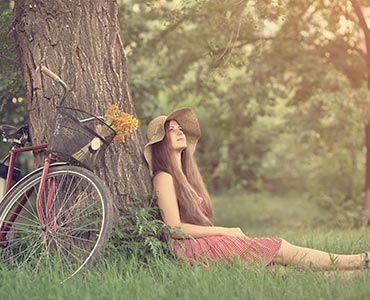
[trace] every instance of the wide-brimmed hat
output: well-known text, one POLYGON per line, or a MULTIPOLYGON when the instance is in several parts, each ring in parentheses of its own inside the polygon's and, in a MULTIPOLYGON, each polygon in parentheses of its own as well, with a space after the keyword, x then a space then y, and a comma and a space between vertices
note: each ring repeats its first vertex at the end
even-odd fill
POLYGON ((144 155, 147 162, 151 170, 152 168, 152 145, 161 141, 165 138, 165 130, 164 126, 167 121, 172 120, 176 120, 182 128, 187 139, 187 146, 192 155, 194 153, 196 145, 201 135, 199 123, 197 118, 195 114, 192 109, 188 108, 183 108, 175 111, 171 113, 167 116, 163 115, 157 117, 150 122, 147 128, 147 137, 148 141, 144 148, 144 155))

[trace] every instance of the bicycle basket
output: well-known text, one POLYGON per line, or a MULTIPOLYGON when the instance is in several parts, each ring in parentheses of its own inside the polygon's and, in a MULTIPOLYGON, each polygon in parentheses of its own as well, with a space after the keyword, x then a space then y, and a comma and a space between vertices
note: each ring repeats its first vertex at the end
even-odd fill
POLYGON ((106 149, 113 139, 116 133, 109 125, 104 122, 103 117, 98 117, 81 110, 67 107, 58 107, 57 110, 54 128, 48 146, 48 150, 52 152, 56 152, 61 160, 84 166, 92 171, 99 160, 106 149))

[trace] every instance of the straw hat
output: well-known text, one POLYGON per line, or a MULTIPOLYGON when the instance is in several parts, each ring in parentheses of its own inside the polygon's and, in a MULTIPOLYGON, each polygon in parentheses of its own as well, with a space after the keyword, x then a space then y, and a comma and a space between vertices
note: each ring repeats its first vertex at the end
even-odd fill
POLYGON ((187 146, 192 155, 194 153, 196 145, 201 135, 199 123, 195 114, 190 108, 183 108, 173 112, 167 116, 161 116, 157 117, 150 122, 147 129, 147 137, 148 141, 144 148, 144 155, 147 162, 151 170, 152 168, 152 145, 163 140, 165 136, 165 130, 164 125, 166 121, 172 120, 176 120, 183 129, 187 139, 187 146))

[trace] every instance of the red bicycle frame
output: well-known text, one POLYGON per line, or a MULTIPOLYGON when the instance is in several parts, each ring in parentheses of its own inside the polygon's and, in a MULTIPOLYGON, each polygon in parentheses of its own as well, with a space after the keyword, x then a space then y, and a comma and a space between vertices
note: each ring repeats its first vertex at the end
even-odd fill
MULTIPOLYGON (((2 163, 5 164, 8 160, 9 162, 8 169, 5 188, 5 193, 7 193, 11 187, 12 177, 13 179, 13 174, 15 166, 15 160, 18 153, 20 153, 38 150, 46 149, 48 144, 39 144, 41 145, 36 145, 27 147, 17 148, 19 147, 14 147, 10 150, 8 155, 3 159, 2 163)), ((3 196, 2 194, 1 197, 3 196)))
MULTIPOLYGON (((44 149, 47 149, 47 144, 42 144, 25 147, 19 147, 13 146, 8 155, 3 159, 2 163, 4 164, 9 161, 4 195, 0 195, 1 199, 10 190, 14 172, 16 155, 19 153, 44 149)), ((55 156, 55 154, 51 153, 46 157, 44 164, 40 185, 37 196, 36 205, 36 209, 42 230, 46 230, 47 226, 45 224, 41 207, 41 200, 46 187, 46 181, 51 161, 55 156)), ((10 228, 10 224, 14 221, 21 210, 27 201, 28 197, 34 192, 30 190, 26 192, 10 219, 7 223, 3 224, 0 230, 0 246, 4 246, 5 239, 6 235, 10 228)), ((50 214, 55 186, 55 179, 51 179, 48 191, 46 207, 46 218, 48 226, 52 226, 52 220, 50 214)), ((62 105, 65 99, 67 88, 66 83, 57 75, 44 66, 40 66, 40 71, 47 75, 59 84, 60 84, 63 89, 63 93, 59 105, 62 105)))
MULTIPOLYGON (((48 144, 41 144, 22 148, 14 147, 10 150, 7 156, 3 159, 2 164, 9 162, 6 181, 5 188, 5 194, 10 190, 15 166, 15 162, 17 154, 20 153, 32 151, 46 149, 48 144)), ((52 152, 45 158, 40 185, 37 195, 36 208, 42 230, 46 230, 47 227, 44 220, 41 207, 41 202, 42 198, 45 188, 47 176, 51 161, 55 156, 52 152)), ((18 205, 13 214, 7 222, 3 224, 0 230, 0 246, 6 247, 6 235, 9 230, 11 225, 15 220, 20 212, 23 208, 27 201, 29 197, 33 192, 33 188, 32 190, 27 191, 18 205)), ((52 203, 53 195, 55 187, 55 181, 56 180, 52 179, 49 186, 46 207, 46 219, 49 226, 52 226, 52 220, 50 214, 52 203)))

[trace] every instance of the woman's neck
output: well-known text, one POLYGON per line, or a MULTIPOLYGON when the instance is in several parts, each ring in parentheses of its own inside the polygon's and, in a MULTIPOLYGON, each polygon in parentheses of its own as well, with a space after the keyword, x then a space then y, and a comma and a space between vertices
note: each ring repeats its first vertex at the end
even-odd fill
POLYGON ((182 152, 176 152, 175 155, 175 159, 176 167, 180 169, 178 170, 182 170, 182 166, 181 155, 182 152))

